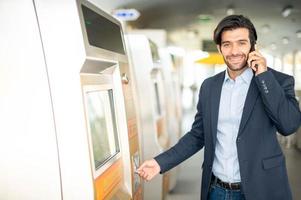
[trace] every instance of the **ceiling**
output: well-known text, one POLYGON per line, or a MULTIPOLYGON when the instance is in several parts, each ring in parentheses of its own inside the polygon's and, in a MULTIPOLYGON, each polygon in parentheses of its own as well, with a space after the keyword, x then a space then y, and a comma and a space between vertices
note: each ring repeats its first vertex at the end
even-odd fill
POLYGON ((181 44, 189 43, 190 39, 196 46, 200 46, 202 39, 212 39, 212 34, 215 27, 220 20, 226 16, 226 11, 228 7, 232 7, 236 14, 242 14, 250 18, 257 30, 258 34, 258 46, 273 55, 281 56, 286 53, 301 50, 301 38, 297 37, 296 32, 301 30, 301 0, 232 0, 228 1, 224 0, 92 0, 92 2, 98 5, 103 9, 109 12, 116 8, 134 8, 140 11, 141 15, 136 21, 131 23, 132 26, 139 28, 145 28, 166 29, 169 34, 169 42, 181 44), (291 14, 287 17, 283 17, 281 13, 284 7, 289 5, 293 6, 291 14), (209 18, 200 20, 200 15, 209 15, 209 18), (288 39, 288 43, 284 45, 283 40, 284 36, 288 39), (264 26, 269 26, 269 30, 264 33, 264 26))

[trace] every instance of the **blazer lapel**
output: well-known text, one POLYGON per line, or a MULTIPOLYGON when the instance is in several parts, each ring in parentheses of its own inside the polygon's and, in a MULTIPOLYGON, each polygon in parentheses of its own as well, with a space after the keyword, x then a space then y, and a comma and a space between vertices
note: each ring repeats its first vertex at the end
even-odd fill
POLYGON ((244 128, 249 118, 254 106, 259 93, 255 81, 254 77, 253 77, 251 82, 250 85, 245 102, 243 110, 242 116, 238 133, 238 137, 239 136, 241 135, 244 128))
POLYGON ((211 104, 211 129, 213 141, 213 147, 215 147, 217 132, 217 124, 218 120, 219 108, 221 93, 222 87, 224 80, 225 75, 225 71, 218 76, 217 76, 215 81, 213 83, 211 90, 210 100, 211 104))

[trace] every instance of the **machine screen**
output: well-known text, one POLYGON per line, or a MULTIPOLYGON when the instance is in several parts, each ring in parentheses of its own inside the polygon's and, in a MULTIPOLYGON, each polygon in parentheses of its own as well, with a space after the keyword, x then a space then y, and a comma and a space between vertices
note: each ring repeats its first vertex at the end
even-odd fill
POLYGON ((120 26, 114 23, 97 13, 83 5, 82 4, 82 9, 84 21, 87 33, 88 40, 90 45, 94 46, 111 51, 124 55, 125 53, 123 44, 122 39, 120 26))
POLYGON ((94 158, 95 168, 96 169, 100 168, 104 163, 115 155, 120 151, 119 147, 118 136, 116 126, 116 121, 114 112, 113 95, 112 90, 107 90, 103 91, 90 91, 86 93, 87 108, 88 116, 88 122, 93 148, 93 154, 94 158))

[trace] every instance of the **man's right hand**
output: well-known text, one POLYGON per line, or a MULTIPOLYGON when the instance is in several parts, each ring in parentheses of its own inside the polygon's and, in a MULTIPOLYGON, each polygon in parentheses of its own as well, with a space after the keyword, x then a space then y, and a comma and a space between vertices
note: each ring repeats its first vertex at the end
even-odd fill
POLYGON ((161 170, 159 165, 155 159, 145 161, 137 170, 137 173, 145 180, 149 181, 157 175, 161 170))

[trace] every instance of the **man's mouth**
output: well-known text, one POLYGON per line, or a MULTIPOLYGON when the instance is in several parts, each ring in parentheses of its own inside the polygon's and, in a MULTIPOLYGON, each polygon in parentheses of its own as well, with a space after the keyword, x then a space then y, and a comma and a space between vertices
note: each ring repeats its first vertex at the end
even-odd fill
POLYGON ((229 61, 232 63, 241 63, 244 59, 244 57, 242 56, 231 56, 233 57, 229 57, 229 61))

